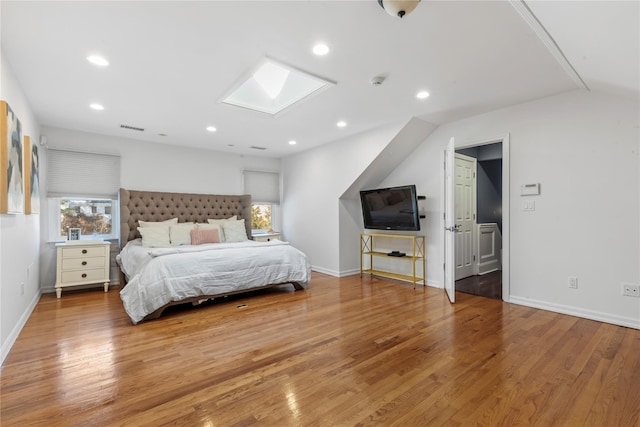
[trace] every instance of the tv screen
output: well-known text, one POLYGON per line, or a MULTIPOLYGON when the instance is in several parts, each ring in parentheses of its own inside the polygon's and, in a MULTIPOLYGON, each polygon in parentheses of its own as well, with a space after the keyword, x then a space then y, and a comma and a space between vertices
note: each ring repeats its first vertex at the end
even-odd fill
POLYGON ((415 185, 402 186, 387 188, 367 190, 360 191, 360 195, 363 213, 364 224, 364 228, 369 229, 396 230, 407 230, 416 231, 420 230, 419 214, 418 211, 416 189, 415 185))

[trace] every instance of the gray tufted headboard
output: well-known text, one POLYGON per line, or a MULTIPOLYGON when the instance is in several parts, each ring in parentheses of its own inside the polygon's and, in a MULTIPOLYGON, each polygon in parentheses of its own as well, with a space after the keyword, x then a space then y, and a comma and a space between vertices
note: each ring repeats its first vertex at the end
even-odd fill
POLYGON ((251 195, 218 195, 156 192, 129 190, 121 188, 119 192, 120 218, 120 245, 121 249, 128 241, 141 237, 137 229, 139 220, 146 221, 162 221, 177 217, 179 222, 186 222, 207 223, 207 219, 221 219, 236 215, 240 219, 245 219, 245 225, 248 237, 251 238, 251 195))

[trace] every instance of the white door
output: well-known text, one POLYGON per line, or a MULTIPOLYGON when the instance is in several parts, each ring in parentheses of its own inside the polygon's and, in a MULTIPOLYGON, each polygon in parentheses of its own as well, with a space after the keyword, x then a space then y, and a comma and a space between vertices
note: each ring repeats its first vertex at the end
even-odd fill
POLYGON ((454 167, 455 139, 451 138, 445 152, 445 160, 444 164, 445 174, 445 183, 444 236, 444 288, 451 302, 455 303, 455 236, 457 228, 454 220, 455 204, 455 195, 454 186, 455 182, 454 175, 454 167))
POLYGON ((459 153, 455 153, 455 217, 454 222, 459 226, 458 230, 455 234, 455 280, 457 280, 474 275, 475 259, 475 246, 474 244, 476 216, 476 179, 477 159, 459 153))

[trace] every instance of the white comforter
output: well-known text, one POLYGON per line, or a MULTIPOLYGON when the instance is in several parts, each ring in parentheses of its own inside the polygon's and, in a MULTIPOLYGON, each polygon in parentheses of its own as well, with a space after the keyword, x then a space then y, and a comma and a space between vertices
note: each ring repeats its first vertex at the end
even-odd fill
POLYGON ((194 246, 180 246, 173 248, 143 248, 139 238, 128 243, 118 256, 118 262, 129 280, 127 284, 120 292, 124 307, 134 324, 140 322, 144 317, 169 303, 199 296, 211 296, 241 290, 246 290, 271 284, 294 282, 306 287, 311 277, 311 268, 305 254, 287 243, 276 240, 269 242, 249 242, 209 244, 194 246))

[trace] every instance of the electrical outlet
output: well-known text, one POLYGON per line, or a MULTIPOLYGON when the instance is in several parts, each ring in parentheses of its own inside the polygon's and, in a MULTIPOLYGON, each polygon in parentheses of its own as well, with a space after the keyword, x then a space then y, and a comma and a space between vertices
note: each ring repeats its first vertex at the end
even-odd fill
POLYGON ((640 297, 640 285, 636 285, 629 283, 624 283, 623 281, 622 286, 622 292, 623 296, 640 297))
POLYGON ((578 287, 578 278, 574 276, 569 276, 568 279, 568 287, 573 289, 577 289, 578 287))

